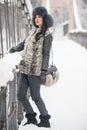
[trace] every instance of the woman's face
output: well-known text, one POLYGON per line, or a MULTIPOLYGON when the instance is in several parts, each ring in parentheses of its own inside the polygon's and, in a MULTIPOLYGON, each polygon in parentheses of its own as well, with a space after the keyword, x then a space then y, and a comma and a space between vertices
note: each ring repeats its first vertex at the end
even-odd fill
POLYGON ((35 23, 38 27, 42 27, 43 23, 43 19, 42 16, 38 15, 36 15, 35 19, 35 23))

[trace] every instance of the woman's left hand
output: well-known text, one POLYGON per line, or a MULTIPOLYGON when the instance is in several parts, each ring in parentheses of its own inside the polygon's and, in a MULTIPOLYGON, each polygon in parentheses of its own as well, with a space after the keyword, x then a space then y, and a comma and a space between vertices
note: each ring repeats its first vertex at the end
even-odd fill
POLYGON ((40 78, 41 79, 41 83, 43 86, 46 82, 46 73, 47 72, 43 71, 42 70, 40 78))

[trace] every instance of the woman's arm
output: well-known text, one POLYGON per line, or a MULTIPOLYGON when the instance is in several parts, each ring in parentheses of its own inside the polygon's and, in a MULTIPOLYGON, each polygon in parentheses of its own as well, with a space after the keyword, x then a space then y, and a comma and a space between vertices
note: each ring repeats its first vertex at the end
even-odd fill
POLYGON ((12 53, 17 52, 15 51, 19 52, 23 50, 24 48, 25 39, 24 41, 20 43, 16 46, 12 48, 11 48, 9 52, 12 53))
POLYGON ((52 35, 50 34, 46 36, 44 40, 43 47, 43 54, 42 67, 42 71, 47 71, 49 65, 50 51, 52 43, 52 35))

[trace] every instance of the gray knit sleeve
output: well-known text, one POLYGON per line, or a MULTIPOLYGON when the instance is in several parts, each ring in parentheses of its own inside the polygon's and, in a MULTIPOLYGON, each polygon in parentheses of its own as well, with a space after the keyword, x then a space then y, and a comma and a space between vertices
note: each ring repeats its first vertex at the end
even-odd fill
POLYGON ((47 71, 49 65, 50 51, 52 44, 52 35, 50 34, 46 36, 44 40, 43 47, 43 54, 42 67, 42 71, 47 71))

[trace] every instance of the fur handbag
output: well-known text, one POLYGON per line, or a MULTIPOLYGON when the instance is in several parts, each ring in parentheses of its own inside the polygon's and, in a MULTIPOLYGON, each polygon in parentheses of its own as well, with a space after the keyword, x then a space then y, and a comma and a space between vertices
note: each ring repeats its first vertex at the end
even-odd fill
POLYGON ((46 81, 45 86, 48 87, 52 86, 52 85, 58 81, 59 77, 59 72, 56 66, 55 65, 51 65, 48 69, 48 70, 46 74, 46 81))
POLYGON ((51 52, 51 64, 48 68, 47 72, 46 73, 46 79, 45 86, 48 87, 49 87, 55 84, 59 79, 59 71, 55 65, 53 63, 53 45, 51 48, 50 54, 51 52))

